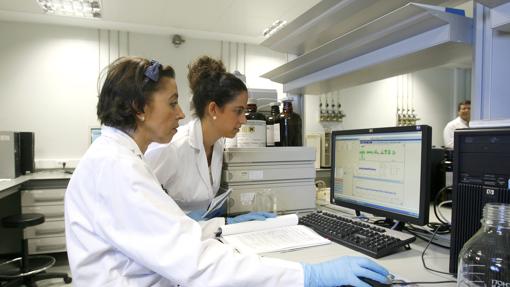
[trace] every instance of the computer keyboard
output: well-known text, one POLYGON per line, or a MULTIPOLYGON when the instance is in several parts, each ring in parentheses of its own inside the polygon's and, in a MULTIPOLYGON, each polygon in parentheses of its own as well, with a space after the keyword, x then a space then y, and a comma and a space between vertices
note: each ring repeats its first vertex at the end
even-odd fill
POLYGON ((416 239, 413 235, 381 227, 368 223, 331 213, 319 211, 300 217, 299 223, 309 227, 321 235, 335 242, 374 258, 378 258, 408 249, 408 244, 412 242, 416 239))

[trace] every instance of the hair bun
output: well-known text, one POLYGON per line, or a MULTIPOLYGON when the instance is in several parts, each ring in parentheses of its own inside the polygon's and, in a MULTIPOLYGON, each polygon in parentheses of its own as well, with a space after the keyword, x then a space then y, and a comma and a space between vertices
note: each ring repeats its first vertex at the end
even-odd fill
POLYGON ((226 73, 226 69, 222 61, 214 59, 208 56, 202 56, 193 62, 192 64, 188 65, 189 72, 188 73, 188 79, 190 87, 193 93, 196 91, 199 82, 209 78, 211 79, 218 78, 223 74, 226 73))

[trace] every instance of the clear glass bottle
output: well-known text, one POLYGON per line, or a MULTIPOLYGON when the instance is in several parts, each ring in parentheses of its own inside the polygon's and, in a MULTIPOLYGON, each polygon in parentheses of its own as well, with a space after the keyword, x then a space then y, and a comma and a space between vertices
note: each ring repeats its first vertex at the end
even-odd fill
POLYGON ((292 100, 283 100, 283 111, 279 114, 278 118, 278 122, 280 127, 280 143, 276 146, 302 146, 302 122, 301 118, 298 114, 293 112, 292 100))
POLYGON ((266 189, 256 191, 254 195, 251 211, 256 212, 262 212, 260 211, 274 213, 276 214, 278 210, 277 207, 277 199, 276 195, 272 192, 270 188, 264 188, 266 189))
POLYGON ((510 286, 510 204, 496 203, 487 203, 484 207, 482 221, 482 227, 464 245, 459 255, 459 264, 458 271, 457 286, 510 286))
POLYGON ((280 134, 279 123, 277 122, 278 116, 280 113, 279 107, 280 103, 278 102, 273 102, 269 104, 271 108, 270 115, 267 117, 266 122, 266 128, 267 146, 275 146, 277 142, 278 144, 280 141, 280 134))
POLYGON ((247 119, 246 123, 241 126, 240 130, 236 136, 237 138, 237 147, 266 147, 266 120, 265 116, 257 111, 257 107, 256 100, 252 98, 248 98, 247 109, 245 115, 246 119, 247 119))

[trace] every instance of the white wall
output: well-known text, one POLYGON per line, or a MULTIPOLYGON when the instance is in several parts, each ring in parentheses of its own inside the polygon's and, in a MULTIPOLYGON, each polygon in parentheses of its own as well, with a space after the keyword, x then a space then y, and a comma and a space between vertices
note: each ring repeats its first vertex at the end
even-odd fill
MULTIPOLYGON (((222 58, 230 71, 237 69, 246 74, 248 88, 277 89, 280 99, 283 95, 281 85, 258 76, 286 62, 286 56, 257 45, 246 45, 246 58, 244 44, 187 38, 185 43, 176 49, 171 42, 170 36, 166 36, 48 25, 0 22, 0 126, 0 130, 31 131, 36 132, 36 164, 38 168, 58 167, 57 162, 66 161, 70 167, 75 165, 89 145, 89 128, 99 126, 96 116, 97 90, 97 80, 100 70, 120 55, 135 55, 156 59, 165 64, 171 64, 176 70, 181 105, 186 114, 185 122, 190 119, 189 105, 190 93, 186 77, 187 65, 197 57, 205 54, 222 58)), ((438 68, 413 73, 415 101, 420 124, 430 124, 433 128, 433 145, 442 146, 441 131, 446 122, 455 117, 455 105, 464 89, 452 85, 459 76, 454 77, 454 69, 438 68)), ((343 109, 347 116, 342 124, 334 126, 340 129, 348 129, 395 125, 396 97, 396 78, 391 78, 351 88, 341 91, 343 109)), ((319 96, 315 95, 305 95, 304 123, 305 133, 320 133, 324 130, 318 121, 319 96)))
POLYGON ((96 84, 98 73, 98 36, 96 30, 27 24, 2 22, 0 26, 0 80, 0 130, 32 131, 36 133, 35 155, 37 159, 77 159, 88 147, 89 126, 97 126, 95 107, 97 101, 96 84))
MULTIPOLYGON (((426 124, 433 127, 432 144, 439 147, 443 145, 442 131, 447 122, 455 118, 456 98, 464 99, 468 92, 463 88, 455 88, 456 86, 465 87, 464 77, 454 77, 459 71, 452 68, 435 68, 415 72, 410 74, 413 80, 414 105, 416 109, 416 113, 419 119, 418 124, 426 124)), ((341 123, 331 125, 332 130, 368 128, 373 127, 387 127, 396 125, 397 93, 398 76, 346 89, 340 90, 342 109, 346 116, 341 123)), ((305 134, 324 132, 324 127, 318 122, 320 95, 305 95, 305 134)))
MULTIPOLYGON (((153 35, 60 26, 11 22, 0 22, 0 110, 0 130, 34 131, 36 136, 35 154, 36 160, 36 168, 49 168, 60 167, 59 162, 66 161, 70 167, 75 165, 89 145, 89 128, 99 126, 96 116, 97 92, 97 80, 101 69, 120 55, 135 55, 157 59, 162 63, 172 65, 176 71, 181 104, 188 121, 190 117, 189 104, 190 93, 186 76, 188 64, 200 55, 220 56, 222 50, 220 41, 189 39, 178 48, 174 47, 169 36, 153 35)), ((285 55, 254 45, 246 45, 246 67, 244 67, 244 54, 231 50, 230 64, 234 63, 235 55, 243 66, 240 71, 246 73, 248 88, 276 88, 281 92, 281 86, 258 77, 262 73, 275 68, 285 62, 285 55)), ((229 51, 224 48, 223 53, 225 63, 229 51)))

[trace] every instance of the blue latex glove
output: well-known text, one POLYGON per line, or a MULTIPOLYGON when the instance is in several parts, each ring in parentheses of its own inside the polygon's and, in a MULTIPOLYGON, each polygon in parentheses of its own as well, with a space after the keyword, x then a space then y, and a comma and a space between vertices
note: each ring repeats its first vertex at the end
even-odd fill
POLYGON ((277 216, 273 213, 265 212, 250 212, 250 213, 239 215, 235 217, 227 217, 227 224, 233 224, 248 221, 252 221, 257 220, 262 221, 268 218, 273 218, 277 216))
POLYGON ((373 261, 363 257, 345 256, 337 259, 317 264, 303 264, 305 277, 305 287, 332 286, 336 286, 349 285, 357 287, 370 287, 370 285, 360 280, 358 277, 364 277, 384 283, 388 283, 387 277, 389 273, 386 269, 373 261))
POLYGON ((186 214, 189 217, 195 220, 196 221, 204 220, 203 217, 204 212, 205 214, 205 210, 194 210, 186 214))

